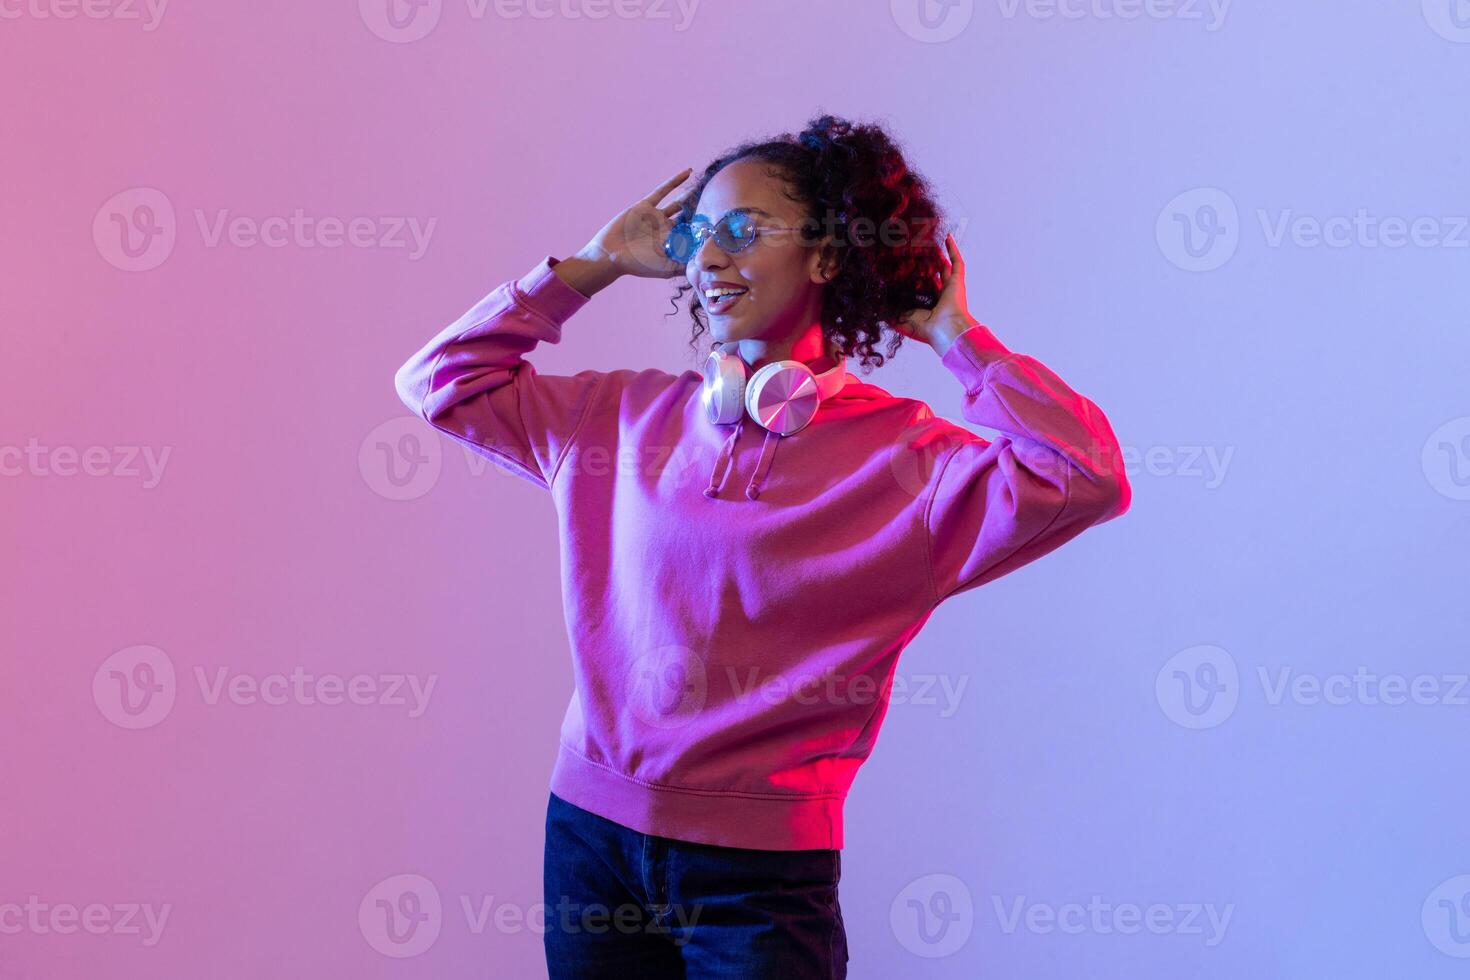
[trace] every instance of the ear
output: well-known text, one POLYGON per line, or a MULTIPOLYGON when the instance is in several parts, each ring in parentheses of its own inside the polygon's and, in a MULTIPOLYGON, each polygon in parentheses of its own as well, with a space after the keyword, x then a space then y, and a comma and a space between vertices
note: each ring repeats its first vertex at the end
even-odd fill
POLYGON ((827 283, 836 277, 841 265, 832 236, 828 236, 812 249, 812 253, 809 263, 809 272, 811 281, 815 283, 827 283))

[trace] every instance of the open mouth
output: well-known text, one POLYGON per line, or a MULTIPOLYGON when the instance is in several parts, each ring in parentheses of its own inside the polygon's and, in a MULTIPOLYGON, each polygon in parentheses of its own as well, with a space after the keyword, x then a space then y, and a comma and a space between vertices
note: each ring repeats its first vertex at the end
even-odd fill
POLYGON ((721 293, 714 296, 706 295, 704 299, 705 309, 712 315, 722 315, 728 312, 748 291, 742 290, 735 293, 721 293))

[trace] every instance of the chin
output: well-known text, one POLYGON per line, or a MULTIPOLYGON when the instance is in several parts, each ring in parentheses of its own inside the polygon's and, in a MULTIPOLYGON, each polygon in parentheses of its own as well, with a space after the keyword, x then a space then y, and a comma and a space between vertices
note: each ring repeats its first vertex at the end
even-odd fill
POLYGON ((714 339, 723 342, 727 342, 741 338, 737 336, 740 332, 736 326, 727 319, 710 317, 708 322, 711 335, 714 339))

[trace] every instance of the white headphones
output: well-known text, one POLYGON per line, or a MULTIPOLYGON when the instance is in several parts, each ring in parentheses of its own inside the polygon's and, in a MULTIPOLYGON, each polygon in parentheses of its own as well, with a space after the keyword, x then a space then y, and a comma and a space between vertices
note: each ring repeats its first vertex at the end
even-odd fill
POLYGON ((710 352, 705 365, 701 395, 709 420, 716 425, 736 422, 744 412, 766 430, 785 436, 804 428, 814 417, 821 403, 844 386, 847 380, 845 361, 834 353, 835 367, 819 373, 798 360, 780 360, 763 365, 751 375, 749 366, 737 353, 717 347, 710 352))

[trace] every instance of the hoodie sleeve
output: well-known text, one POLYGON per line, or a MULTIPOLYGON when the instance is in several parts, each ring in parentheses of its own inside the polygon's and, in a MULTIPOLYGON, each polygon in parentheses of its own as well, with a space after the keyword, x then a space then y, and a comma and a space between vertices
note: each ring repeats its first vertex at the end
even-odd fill
POLYGON ((978 587, 1049 553, 1090 527, 1124 514, 1132 501, 1118 442, 1103 412, 1033 357, 1008 350, 984 325, 973 326, 958 337, 940 360, 964 385, 963 418, 1001 433, 993 442, 957 426, 951 436, 956 445, 942 449, 936 458, 924 515, 935 601, 978 587))
POLYGON ((522 357, 540 342, 558 343, 564 322, 590 300, 552 271, 559 260, 548 256, 521 278, 502 283, 426 344, 395 372, 395 385, 402 402, 432 426, 512 472, 547 490, 605 373, 589 370, 570 376, 542 376, 522 357))

